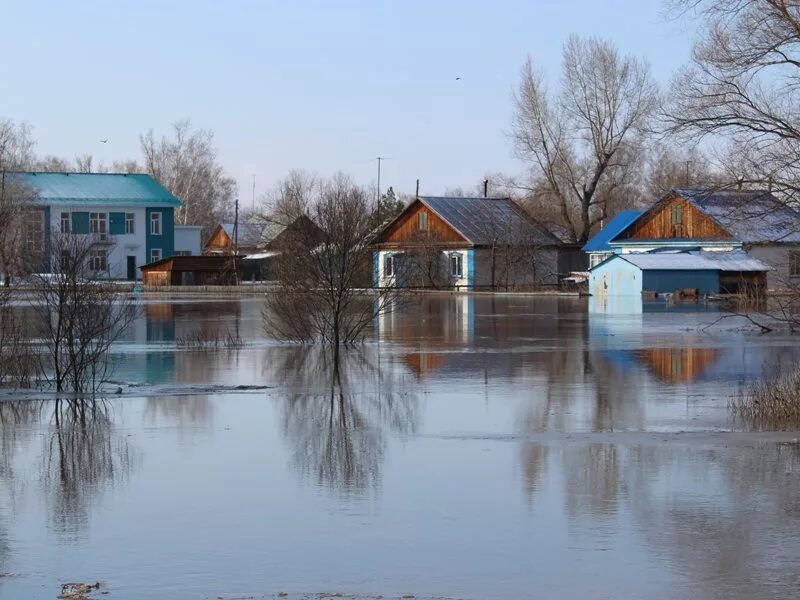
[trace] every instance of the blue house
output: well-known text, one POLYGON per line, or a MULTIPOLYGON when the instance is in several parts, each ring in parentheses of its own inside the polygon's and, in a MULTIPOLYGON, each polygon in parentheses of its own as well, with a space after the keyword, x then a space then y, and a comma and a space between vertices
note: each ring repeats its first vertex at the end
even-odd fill
POLYGON ((25 235, 26 251, 31 255, 41 253, 43 270, 47 271, 51 262, 51 238, 54 233, 91 235, 96 241, 89 267, 100 276, 116 279, 135 280, 138 276, 138 267, 175 254, 175 234, 174 211, 182 202, 147 174, 117 174, 42 172, 17 172, 5 174, 22 187, 29 196, 31 206, 25 218, 25 235))

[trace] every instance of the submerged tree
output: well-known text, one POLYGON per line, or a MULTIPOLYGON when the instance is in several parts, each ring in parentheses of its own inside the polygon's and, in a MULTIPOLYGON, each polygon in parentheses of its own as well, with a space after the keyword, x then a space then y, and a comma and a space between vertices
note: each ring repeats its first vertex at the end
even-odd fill
POLYGON ((110 347, 126 331, 135 317, 135 308, 129 296, 107 281, 107 255, 109 247, 106 242, 91 236, 53 232, 50 242, 51 250, 48 255, 50 273, 37 275, 35 288, 31 295, 31 306, 37 317, 36 324, 44 348, 40 355, 41 372, 57 392, 71 392, 78 395, 93 395, 98 391, 110 369, 110 347))
POLYGON ((529 59, 522 69, 521 80, 515 99, 516 108, 512 133, 519 156, 530 163, 534 180, 543 182, 539 187, 559 208, 562 223, 576 242, 585 242, 596 225, 608 218, 608 200, 627 185, 635 166, 641 159, 641 145, 658 99, 658 90, 645 63, 631 56, 622 56, 610 41, 572 36, 563 50, 563 83, 557 94, 550 93, 542 76, 529 59))
POLYGON ((372 253, 369 247, 372 237, 373 218, 367 193, 344 175, 340 174, 314 187, 314 191, 304 196, 288 195, 275 208, 278 218, 290 224, 302 218, 316 226, 295 228, 291 239, 285 239, 281 254, 276 258, 276 271, 279 287, 277 291, 268 295, 265 311, 265 321, 269 332, 278 337, 306 342, 319 341, 336 345, 353 343, 362 338, 366 328, 376 315, 389 307, 395 295, 392 290, 379 290, 369 294, 365 289, 371 286, 372 270, 372 253))

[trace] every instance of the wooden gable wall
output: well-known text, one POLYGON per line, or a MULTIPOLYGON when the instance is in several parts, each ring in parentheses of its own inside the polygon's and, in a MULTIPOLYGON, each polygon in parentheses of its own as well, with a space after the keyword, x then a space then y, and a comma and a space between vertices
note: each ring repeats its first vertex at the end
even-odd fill
POLYGON ((207 250, 214 250, 221 249, 226 250, 232 248, 232 241, 222 226, 218 226, 212 235, 206 243, 205 248, 207 250))
POLYGON ((659 203, 636 221, 621 235, 616 239, 672 239, 676 238, 691 239, 724 239, 734 237, 705 214, 682 197, 676 196, 659 203), (673 223, 673 217, 677 206, 681 214, 681 224, 673 223))
POLYGON ((382 233, 379 240, 380 243, 397 244, 418 241, 422 232, 419 228, 419 214, 425 212, 428 216, 428 233, 434 240, 445 242, 466 242, 464 238, 448 224, 419 200, 415 200, 411 207, 393 224, 382 233))

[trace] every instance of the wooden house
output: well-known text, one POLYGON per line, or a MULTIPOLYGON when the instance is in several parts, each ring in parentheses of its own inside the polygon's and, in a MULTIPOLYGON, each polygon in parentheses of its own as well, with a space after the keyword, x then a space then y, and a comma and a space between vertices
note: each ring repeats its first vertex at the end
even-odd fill
POLYGON ((144 284, 156 286, 208 285, 236 285, 239 259, 231 256, 171 256, 140 267, 142 271, 144 284))
POLYGON ((430 288, 485 289, 511 289, 558 283, 558 256, 560 241, 548 230, 538 223, 509 198, 478 198, 418 197, 379 233, 373 244, 373 286, 378 287, 396 286, 430 288))

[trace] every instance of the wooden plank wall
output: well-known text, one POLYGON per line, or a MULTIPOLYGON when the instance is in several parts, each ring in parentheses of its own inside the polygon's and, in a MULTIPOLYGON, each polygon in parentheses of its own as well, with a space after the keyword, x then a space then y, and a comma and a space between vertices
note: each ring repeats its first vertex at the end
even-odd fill
POLYGON ((398 243, 419 240, 421 232, 418 227, 418 213, 425 212, 428 216, 428 231, 434 240, 446 242, 463 242, 464 238, 439 217, 417 199, 414 204, 406 214, 390 228, 383 232, 379 241, 383 243, 398 243))
POLYGON ((220 249, 229 249, 232 245, 232 241, 228 235, 222 227, 219 227, 205 245, 205 250, 220 249))
POLYGON ((625 235, 618 239, 664 239, 677 238, 700 239, 727 239, 733 236, 683 198, 677 197, 656 206, 634 223, 625 235), (682 210, 682 226, 673 228, 672 210, 674 205, 679 205, 682 210))

